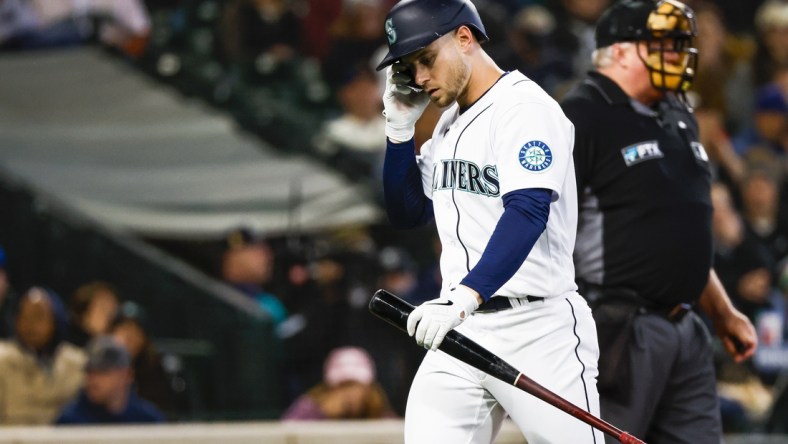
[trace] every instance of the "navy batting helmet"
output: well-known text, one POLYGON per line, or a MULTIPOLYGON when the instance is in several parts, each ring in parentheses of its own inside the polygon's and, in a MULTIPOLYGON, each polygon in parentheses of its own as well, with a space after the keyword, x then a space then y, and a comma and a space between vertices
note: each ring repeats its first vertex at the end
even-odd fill
POLYGON ((377 66, 377 70, 381 70, 407 55, 420 50, 426 47, 435 40, 462 25, 466 25, 473 31, 480 42, 484 42, 488 40, 485 30, 475 6, 468 0, 402 0, 393 7, 386 17, 385 30, 388 41, 389 51, 381 63, 377 66))

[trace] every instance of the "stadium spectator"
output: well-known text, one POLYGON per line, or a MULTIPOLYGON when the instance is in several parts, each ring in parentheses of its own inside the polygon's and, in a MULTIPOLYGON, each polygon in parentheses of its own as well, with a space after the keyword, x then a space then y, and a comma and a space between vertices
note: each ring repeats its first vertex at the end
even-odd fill
POLYGON ((771 282, 769 271, 773 263, 765 246, 750 232, 746 229, 742 218, 735 209, 729 190, 720 183, 714 183, 711 192, 713 210, 712 227, 714 246, 714 266, 723 285, 737 308, 755 322, 757 312, 766 302, 771 282))
MULTIPOLYGON (((369 314, 365 306, 363 331, 368 332, 364 341, 356 343, 369 350, 375 362, 386 363, 378 367, 377 376, 378 381, 389 396, 389 400, 395 412, 404 416, 409 391, 414 377, 427 351, 420 347, 414 347, 411 339, 394 328, 369 314), (380 347, 378 341, 385 343, 387 347, 380 347)), ((378 265, 380 269, 376 288, 384 289, 400 297, 414 305, 418 305, 425 300, 433 299, 440 291, 439 282, 432 282, 439 286, 428 288, 420 288, 417 265, 410 253, 401 247, 388 246, 381 249, 378 255, 378 265)), ((436 261, 435 266, 429 269, 440 275, 436 261)))
POLYGON ((418 278, 416 264, 410 254, 402 248, 391 246, 381 248, 381 250, 378 256, 379 265, 381 269, 378 281, 378 288, 383 288, 407 300, 411 300, 412 293, 416 288, 418 282, 418 278))
POLYGON ((781 0, 766 0, 758 9, 754 18, 756 29, 757 49, 754 61, 754 81, 757 88, 773 81, 778 71, 788 66, 788 2, 781 0))
POLYGON ((85 366, 85 386, 79 393, 77 399, 65 407, 57 419, 55 423, 61 425, 72 424, 153 423, 164 422, 164 416, 150 403, 137 397, 132 388, 134 377, 130 356, 127 350, 110 336, 100 336, 93 339, 86 348, 88 357, 85 366))
POLYGON ((560 0, 562 14, 555 18, 563 24, 560 28, 563 34, 561 38, 562 46, 573 53, 572 62, 576 76, 581 76, 591 68, 592 53, 596 47, 594 33, 596 22, 607 7, 612 4, 613 0, 560 0))
POLYGON ((495 51, 490 52, 491 57, 505 70, 518 70, 539 85, 549 93, 554 94, 572 80, 575 73, 572 64, 572 55, 560 48, 556 40, 556 20, 552 13, 545 7, 538 4, 522 7, 511 19, 507 27, 507 39, 506 44, 498 46, 495 51))
MULTIPOLYGON (((780 171, 773 171, 764 167, 756 167, 751 169, 742 183, 741 189, 742 201, 742 210, 748 230, 768 248, 771 262, 775 265, 788 257, 788 215, 784 209, 780 210, 780 183, 777 178, 780 171)), ((778 269, 772 268, 770 270, 774 276, 778 276, 778 269)), ((774 163, 779 164, 779 160, 770 155, 774 163)))
MULTIPOLYGON (((745 157, 752 150, 757 148, 769 151, 779 156, 785 157, 788 152, 788 102, 786 94, 780 84, 775 82, 762 87, 756 92, 755 108, 752 116, 750 125, 738 133, 733 141, 736 152, 745 157)), ((782 72, 788 77, 788 69, 782 72)))
MULTIPOLYGON (((90 36, 89 23, 82 23, 69 17, 48 22, 44 17, 48 16, 46 9, 42 12, 37 9, 34 2, 25 0, 7 0, 0 3, 0 50, 9 51, 71 46, 83 43, 90 36)), ((62 2, 49 2, 56 6, 60 8, 62 2)), ((53 17, 48 17, 51 21, 53 17)))
POLYGON ((273 72, 282 65, 288 63, 298 56, 300 45, 300 21, 287 0, 234 0, 226 3, 222 19, 221 31, 223 39, 225 55, 228 62, 246 65, 253 64, 264 74, 273 72))
POLYGON ((124 302, 110 329, 110 335, 129 352, 134 373, 135 385, 135 392, 142 398, 152 403, 166 414, 185 410, 186 404, 186 382, 180 373, 182 364, 179 358, 173 355, 162 355, 156 350, 146 329, 146 315, 140 306, 132 302, 124 302))
POLYGON ((83 44, 96 39, 109 46, 120 49, 130 55, 139 56, 144 50, 151 27, 151 22, 144 4, 141 0, 9 0, 0 3, 0 28, 4 28, 5 32, 0 31, 0 50, 26 50, 65 47, 83 44))
POLYGON ((698 60, 696 79, 692 84, 691 95, 696 114, 707 113, 713 114, 722 121, 723 127, 726 131, 735 133, 742 129, 749 123, 752 112, 752 98, 754 94, 751 63, 755 50, 754 38, 735 36, 728 32, 720 8, 716 5, 707 1, 701 1, 693 6, 697 18, 698 34, 697 42, 698 60))
POLYGON ((382 103, 375 74, 366 66, 362 65, 355 70, 347 73, 348 78, 343 80, 337 91, 337 97, 342 109, 341 115, 326 122, 315 138, 315 145, 322 154, 330 158, 353 177, 373 177, 382 169, 382 156, 385 149, 385 143, 381 142, 380 134, 385 130, 385 118, 381 115, 382 103))
POLYGON ((397 416, 389 406, 388 397, 376 381, 375 366, 370 356, 364 349, 356 347, 340 347, 330 353, 324 364, 323 381, 312 388, 290 405, 282 416, 282 420, 368 419, 392 418, 397 416))
POLYGON ((717 366, 717 390, 720 398, 721 414, 724 433, 737 433, 744 434, 756 431, 761 423, 765 420, 770 408, 774 402, 774 395, 770 387, 763 382, 754 369, 747 365, 734 363, 728 359, 723 359, 717 366))
POLYGON ((52 423, 57 414, 79 389, 83 381, 84 353, 78 348, 64 341, 66 316, 62 302, 54 292, 40 287, 31 287, 21 298, 15 314, 15 336, 13 340, 0 342, 0 424, 28 425, 52 423))
POLYGON ((84 347, 93 337, 107 333, 112 321, 117 315, 119 307, 119 297, 115 288, 107 282, 99 281, 93 281, 80 286, 73 294, 69 302, 69 310, 70 328, 68 340, 79 347, 84 347))
POLYGON ((12 305, 14 302, 15 296, 10 285, 7 269, 7 258, 4 248, 0 245, 0 339, 10 338, 13 332, 12 311, 12 305))
POLYGON ((344 0, 305 0, 306 12, 301 20, 302 38, 303 45, 302 50, 304 55, 321 61, 325 60, 331 48, 331 33, 330 29, 331 25, 340 15, 343 9, 344 0))
POLYGON ((284 399, 293 400, 321 379, 324 360, 331 350, 347 342, 347 331, 351 310, 348 300, 348 288, 345 265, 339 254, 326 252, 317 257, 309 260, 305 267, 308 276, 301 276, 299 280, 307 278, 306 287, 310 291, 309 298, 301 301, 301 310, 298 314, 302 324, 296 333, 285 339, 285 361, 287 385, 284 399))
POLYGON ((288 317, 288 313, 282 302, 274 295, 266 291, 266 287, 271 284, 274 266, 274 253, 270 245, 263 239, 258 237, 248 229, 237 229, 228 234, 225 240, 225 251, 222 258, 221 273, 222 278, 228 283, 257 302, 272 318, 275 324, 279 324, 288 317))
POLYGON ((322 68, 325 79, 332 88, 337 88, 347 76, 348 70, 352 71, 356 69, 359 64, 371 66, 371 59, 376 50, 385 44, 383 21, 385 17, 386 11, 384 0, 344 0, 341 14, 332 24, 330 30, 331 41, 328 53, 323 61, 322 68))

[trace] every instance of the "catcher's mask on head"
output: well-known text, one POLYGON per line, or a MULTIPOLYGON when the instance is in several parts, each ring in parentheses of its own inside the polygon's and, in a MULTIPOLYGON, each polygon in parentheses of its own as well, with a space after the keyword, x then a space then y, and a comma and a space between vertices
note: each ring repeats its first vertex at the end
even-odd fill
POLYGON ((438 38, 463 25, 468 26, 473 32, 480 43, 488 40, 485 30, 475 6, 468 0, 402 0, 394 6, 388 14, 384 24, 389 50, 387 54, 377 67, 378 71, 398 61, 403 57, 427 47, 438 38))
POLYGON ((637 46, 644 45, 647 50, 647 57, 641 59, 649 71, 651 82, 655 89, 685 93, 690 87, 696 72, 698 52, 693 45, 693 39, 697 34, 697 30, 694 12, 687 5, 675 0, 661 0, 656 2, 648 0, 625 0, 615 4, 604 13, 596 26, 596 45, 598 49, 622 41, 636 42, 637 46))

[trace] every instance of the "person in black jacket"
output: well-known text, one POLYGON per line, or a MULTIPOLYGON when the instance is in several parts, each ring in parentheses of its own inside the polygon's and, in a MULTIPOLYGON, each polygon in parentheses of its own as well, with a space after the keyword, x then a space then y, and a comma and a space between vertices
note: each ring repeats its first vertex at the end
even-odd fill
POLYGON ((726 349, 738 363, 752 356, 758 342, 751 322, 733 307, 712 267, 712 246, 709 159, 698 139, 697 123, 683 96, 693 78, 698 53, 691 45, 696 32, 693 10, 676 0, 626 0, 610 6, 597 23, 593 70, 564 99, 561 107, 576 127, 574 155, 578 192, 578 230, 574 256, 579 291, 588 299, 594 311, 600 347, 598 387, 603 418, 652 444, 673 443, 720 443, 721 429, 712 353, 706 328, 693 308, 697 306, 707 315, 726 349))

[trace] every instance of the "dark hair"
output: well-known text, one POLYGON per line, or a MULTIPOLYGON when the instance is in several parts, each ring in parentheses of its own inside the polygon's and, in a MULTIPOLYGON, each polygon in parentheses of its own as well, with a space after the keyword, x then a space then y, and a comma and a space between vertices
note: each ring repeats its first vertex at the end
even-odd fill
POLYGON ((109 328, 109 334, 114 333, 117 328, 123 325, 131 324, 137 326, 142 332, 144 337, 142 347, 138 356, 132 356, 133 365, 137 371, 142 367, 148 368, 156 366, 158 362, 158 354, 153 345, 146 327, 146 316, 142 310, 137 304, 130 302, 126 302, 122 306, 109 328))

